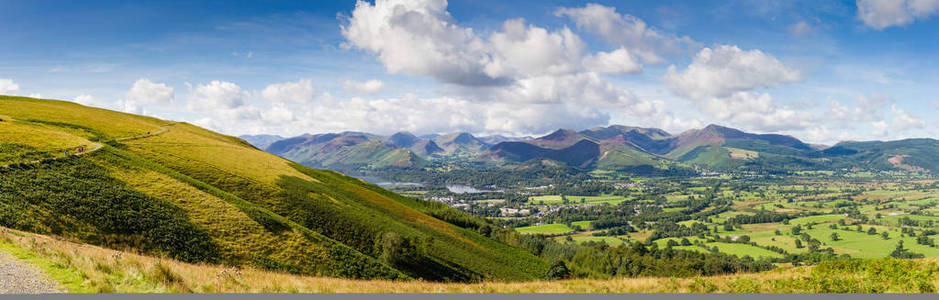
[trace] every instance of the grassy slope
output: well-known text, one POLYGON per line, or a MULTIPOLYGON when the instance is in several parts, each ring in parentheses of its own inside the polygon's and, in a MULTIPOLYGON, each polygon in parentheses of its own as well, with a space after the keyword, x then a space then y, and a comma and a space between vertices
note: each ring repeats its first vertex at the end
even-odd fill
MULTIPOLYGON (((86 107, 67 102, 0 96, 0 134, 3 126, 34 126, 34 130, 7 130, 8 134, 0 135, 0 142, 37 148, 17 153, 0 165, 25 161, 34 152, 58 153, 63 148, 98 140, 110 145, 92 154, 67 160, 79 165, 78 170, 101 169, 99 176, 138 196, 143 203, 157 203, 197 232, 210 237, 207 248, 217 255, 213 260, 227 264, 248 265, 307 274, 364 278, 392 278, 404 276, 399 270, 412 277, 448 280, 496 279, 501 280, 526 280, 542 276, 546 268, 545 263, 527 253, 426 215, 430 208, 420 201, 403 197, 334 172, 309 169, 256 149, 240 139, 217 134, 188 124, 167 125, 166 121, 86 107), (415 258, 401 264, 379 260, 388 248, 377 247, 382 241, 392 245, 403 240, 421 244, 415 258), (68 133, 61 144, 42 144, 17 137, 36 134, 40 129, 68 133), (117 143, 108 140, 160 131, 164 127, 166 132, 156 136, 117 143)), ((37 229, 33 231, 65 236, 112 247, 136 247, 141 245, 128 242, 153 236, 145 230, 130 233, 100 232, 90 216, 70 211, 55 211, 34 203, 6 202, 9 211, 16 211, 16 205, 25 205, 34 211, 29 220, 59 219, 82 225, 57 231, 37 229)), ((149 245, 155 252, 180 257, 168 243, 149 245)), ((75 191, 65 187, 64 193, 87 193, 77 198, 97 198, 96 190, 75 191)), ((58 168, 46 167, 60 162, 41 163, 39 168, 55 177, 58 168)), ((22 178, 36 172, 30 167, 11 171, 22 178)), ((0 219, 1 225, 33 230, 14 223, 15 218, 0 219)), ((194 257, 189 261, 206 261, 205 257, 194 257)), ((98 213, 109 214, 109 210, 103 207, 98 213)), ((50 191, 34 191, 40 195, 50 191)), ((16 189, 17 182, 9 182, 16 189)))
POLYGON ((0 249, 37 266, 69 292, 103 292, 144 293, 159 292, 235 293, 241 292, 292 293, 300 292, 335 293, 602 293, 674 292, 741 293, 910 293, 935 292, 939 279, 939 264, 936 259, 905 260, 885 259, 862 261, 830 261, 814 267, 785 267, 763 273, 689 278, 629 278, 606 280, 533 281, 516 283, 492 282, 469 284, 416 281, 356 280, 300 276, 248 268, 227 268, 222 266, 193 264, 117 251, 59 240, 43 236, 0 228, 0 249))
POLYGON ((654 165, 659 161, 655 157, 647 153, 642 152, 631 147, 625 146, 616 146, 603 152, 597 164, 597 169, 614 170, 626 167, 641 165, 654 165))
POLYGON ((547 224, 543 225, 537 225, 515 228, 519 233, 528 234, 552 234, 565 233, 573 231, 573 230, 564 224, 547 224))
POLYGON ((887 161, 891 158, 898 155, 908 155, 902 160, 903 164, 917 166, 925 169, 934 173, 939 171, 939 163, 937 163, 936 154, 939 150, 939 142, 933 139, 907 139, 902 140, 883 142, 876 141, 866 142, 843 142, 833 147, 832 151, 849 149, 849 150, 858 152, 848 156, 854 160, 866 163, 871 167, 890 170, 897 168, 887 161))

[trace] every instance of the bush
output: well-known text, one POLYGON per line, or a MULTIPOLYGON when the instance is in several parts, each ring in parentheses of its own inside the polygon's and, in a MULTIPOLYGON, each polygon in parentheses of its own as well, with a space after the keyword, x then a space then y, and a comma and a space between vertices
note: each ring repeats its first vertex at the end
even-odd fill
POLYGON ((184 211, 170 203, 133 190, 124 183, 108 175, 107 170, 83 158, 74 157, 66 159, 46 161, 38 165, 24 165, 18 168, 0 168, 0 225, 37 233, 62 235, 77 238, 89 243, 112 247, 132 247, 148 252, 167 253, 173 258, 189 262, 217 262, 219 257, 216 247, 209 236, 190 222, 184 211))
POLYGON ((570 271, 567 267, 566 263, 563 261, 557 261, 551 265, 548 270, 545 276, 547 280, 557 280, 566 279, 570 278, 570 271))
POLYGON ((909 292, 932 293, 936 291, 933 281, 935 276, 939 271, 939 265, 933 262, 927 263, 905 260, 885 258, 870 260, 834 260, 822 262, 813 269, 810 275, 793 285, 810 286, 813 292, 824 293, 878 293, 902 291, 909 292))

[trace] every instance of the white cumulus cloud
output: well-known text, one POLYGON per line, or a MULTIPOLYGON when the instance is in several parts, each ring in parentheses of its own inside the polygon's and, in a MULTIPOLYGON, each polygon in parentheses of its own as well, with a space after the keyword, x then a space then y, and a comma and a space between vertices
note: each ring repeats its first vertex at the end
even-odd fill
POLYGON ((910 129, 920 129, 926 127, 926 122, 923 120, 909 113, 904 110, 899 108, 895 105, 891 105, 891 112, 893 117, 891 122, 894 129, 898 131, 904 131, 910 129))
POLYGON ((282 103, 293 102, 305 103, 311 101, 314 97, 315 90, 311 79, 300 79, 295 82, 289 82, 277 83, 269 85, 261 92, 262 97, 270 101, 282 103))
POLYGON ((154 105, 164 105, 171 104, 175 98, 174 89, 163 83, 155 83, 146 78, 140 78, 135 82, 130 90, 125 94, 124 105, 123 109, 128 112, 142 114, 145 106, 154 105))
POLYGON ((801 72, 785 65, 774 57, 759 50, 742 50, 736 46, 722 45, 714 48, 703 48, 695 57, 691 64, 684 70, 679 72, 674 65, 670 66, 663 79, 674 91, 680 95, 694 99, 704 99, 710 97, 726 97, 736 92, 764 88, 774 87, 786 83, 801 81, 803 77, 801 72))
POLYGON ((688 37, 678 37, 664 33, 647 25, 643 20, 631 15, 618 13, 615 8, 592 3, 580 8, 559 8, 554 15, 568 17, 580 28, 599 36, 609 43, 625 47, 643 59, 644 63, 655 64, 666 62, 663 56, 690 53, 692 49, 699 47, 697 43, 688 37))
POLYGON ((859 96, 856 101, 858 103, 853 107, 846 106, 835 100, 830 100, 830 107, 825 116, 830 120, 845 121, 879 121, 884 120, 884 110, 886 105, 891 101, 890 98, 884 95, 872 94, 873 95, 859 96))
POLYGON ((9 94, 18 90, 19 90, 19 85, 15 83, 12 79, 6 78, 0 78, 0 94, 9 94))
POLYGON ((207 84, 199 84, 192 92, 188 104, 189 109, 199 110, 234 109, 245 105, 246 101, 247 95, 237 84, 229 82, 214 80, 207 84))
POLYGON ((87 94, 82 94, 76 97, 71 101, 82 105, 95 107, 108 109, 112 109, 117 108, 115 104, 106 102, 95 98, 91 95, 87 94))
POLYGON ((95 102, 96 102, 93 96, 87 94, 83 94, 74 98, 73 101, 80 104, 88 106, 95 102))
MULTIPOLYGON (((360 49, 376 55, 389 72, 432 77, 443 82, 466 86, 483 86, 504 85, 523 78, 546 76, 558 76, 586 72, 613 73, 635 73, 642 69, 634 56, 647 57, 644 53, 648 47, 633 48, 624 44, 612 52, 587 53, 586 45, 578 35, 566 27, 556 30, 550 30, 527 23, 522 19, 510 19, 503 22, 501 30, 493 32, 486 37, 478 35, 472 28, 460 26, 447 11, 447 1, 438 0, 406 1, 402 0, 377 0, 374 4, 360 0, 345 24, 341 26, 342 34, 347 40, 345 47, 360 49)), ((656 31, 646 30, 645 36, 660 36, 656 31)))
POLYGON ((599 73, 612 73, 610 74, 627 73, 635 74, 642 72, 642 66, 635 57, 624 48, 620 48, 611 52, 600 52, 595 55, 584 58, 584 65, 588 70, 599 73))
MULTIPOLYGON (((608 82, 601 74, 633 74, 642 72, 640 49, 618 44, 613 50, 590 52, 582 38, 568 28, 549 29, 526 23, 523 19, 506 19, 500 28, 482 36, 472 28, 462 26, 448 13, 446 0, 405 1, 401 0, 376 0, 373 4, 361 0, 341 28, 347 48, 358 49, 375 56, 389 72, 430 77, 446 84, 441 90, 445 96, 419 99, 410 97, 370 100, 357 99, 333 103, 351 112, 327 114, 349 124, 359 114, 379 114, 382 120, 398 120, 408 130, 419 132, 434 132, 435 122, 473 132, 496 131, 504 133, 541 134, 544 129, 568 126, 582 128, 606 124, 610 118, 610 111, 616 111, 618 116, 640 117, 650 102, 638 98, 629 91, 608 82), (370 111, 385 103, 408 104, 407 116, 385 115, 370 111), (470 126, 458 120, 481 122, 479 126, 470 126), (439 115, 448 115, 452 120, 443 120, 439 115), (434 109, 446 109, 449 104, 448 114, 434 109)), ((373 115, 366 119, 375 124, 382 122, 373 115)), ((347 89, 358 90, 357 85, 346 82, 347 89)), ((398 113, 402 110, 388 106, 388 110, 398 113)), ((659 33, 650 31, 644 34, 648 37, 659 33)), ((323 120, 320 125, 333 123, 323 120)))
POLYGON ((726 98, 711 98, 703 102, 705 111, 719 120, 748 129, 769 132, 810 128, 817 120, 812 113, 784 106, 775 102, 771 95, 766 93, 738 92, 726 98))
POLYGON ((882 120, 880 121, 871 122, 872 131, 871 133, 875 136, 883 137, 888 135, 889 133, 888 131, 889 127, 888 123, 882 120))
POLYGON ((919 19, 925 19, 930 17, 939 11, 939 0, 857 0, 858 16, 865 25, 874 29, 879 30, 893 26, 903 26, 908 25, 919 19))
POLYGON ((550 32, 546 29, 531 25, 526 25, 523 19, 514 19, 503 22, 503 32, 493 33, 489 38, 490 50, 488 54, 490 58, 483 67, 485 74, 492 78, 512 78, 528 76, 555 75, 568 74, 580 70, 580 61, 586 46, 579 36, 568 29, 564 28, 557 32, 550 32))
POLYGON ((580 128, 597 124, 604 124, 609 121, 609 115, 599 110, 585 106, 552 103, 534 104, 524 104, 505 102, 495 102, 480 106, 478 102, 451 97, 421 98, 413 95, 407 95, 403 97, 368 100, 358 98, 338 99, 327 96, 322 98, 316 105, 304 107, 298 120, 309 125, 303 126, 320 132, 358 130, 386 134, 404 130, 419 133, 433 133, 459 131, 516 135, 547 132, 561 127, 580 128), (546 118, 555 122, 543 122, 546 118))
POLYGON ((358 1, 347 24, 341 25, 341 32, 348 41, 345 46, 358 48, 375 54, 390 73, 432 76, 445 82, 470 85, 494 84, 495 80, 484 73, 483 68, 490 59, 490 46, 469 28, 464 28, 454 23, 450 15, 446 10, 447 5, 446 1, 427 0, 415 1, 393 0, 377 0, 374 4, 364 1, 358 1))
POLYGON ((361 94, 374 94, 378 92, 384 88, 384 83, 380 80, 376 79, 372 79, 367 81, 362 82, 347 80, 342 81, 343 88, 348 91, 361 94))

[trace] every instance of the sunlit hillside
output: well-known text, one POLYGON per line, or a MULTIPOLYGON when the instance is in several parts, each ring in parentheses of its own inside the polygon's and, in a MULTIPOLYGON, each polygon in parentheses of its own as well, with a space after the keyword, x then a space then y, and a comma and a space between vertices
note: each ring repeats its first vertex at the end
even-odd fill
POLYGON ((529 253, 478 234, 475 230, 491 225, 440 205, 400 196, 335 172, 310 169, 259 150, 240 139, 215 133, 192 125, 83 106, 69 102, 0 96, 0 225, 25 231, 59 236, 104 247, 138 249, 149 255, 169 257, 187 262, 242 266, 300 274, 336 277, 396 279, 421 278, 428 280, 471 281, 484 279, 516 281, 542 278, 547 264, 529 253), (428 214, 474 220, 473 226, 458 227, 428 214))

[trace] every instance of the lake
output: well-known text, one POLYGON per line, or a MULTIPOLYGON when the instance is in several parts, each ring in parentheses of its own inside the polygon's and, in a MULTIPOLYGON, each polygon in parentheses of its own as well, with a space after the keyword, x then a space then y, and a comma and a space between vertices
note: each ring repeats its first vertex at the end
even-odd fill
POLYGON ((477 189, 473 187, 464 185, 446 185, 446 187, 450 192, 458 194, 471 193, 497 192, 502 192, 502 190, 485 190, 477 189))

